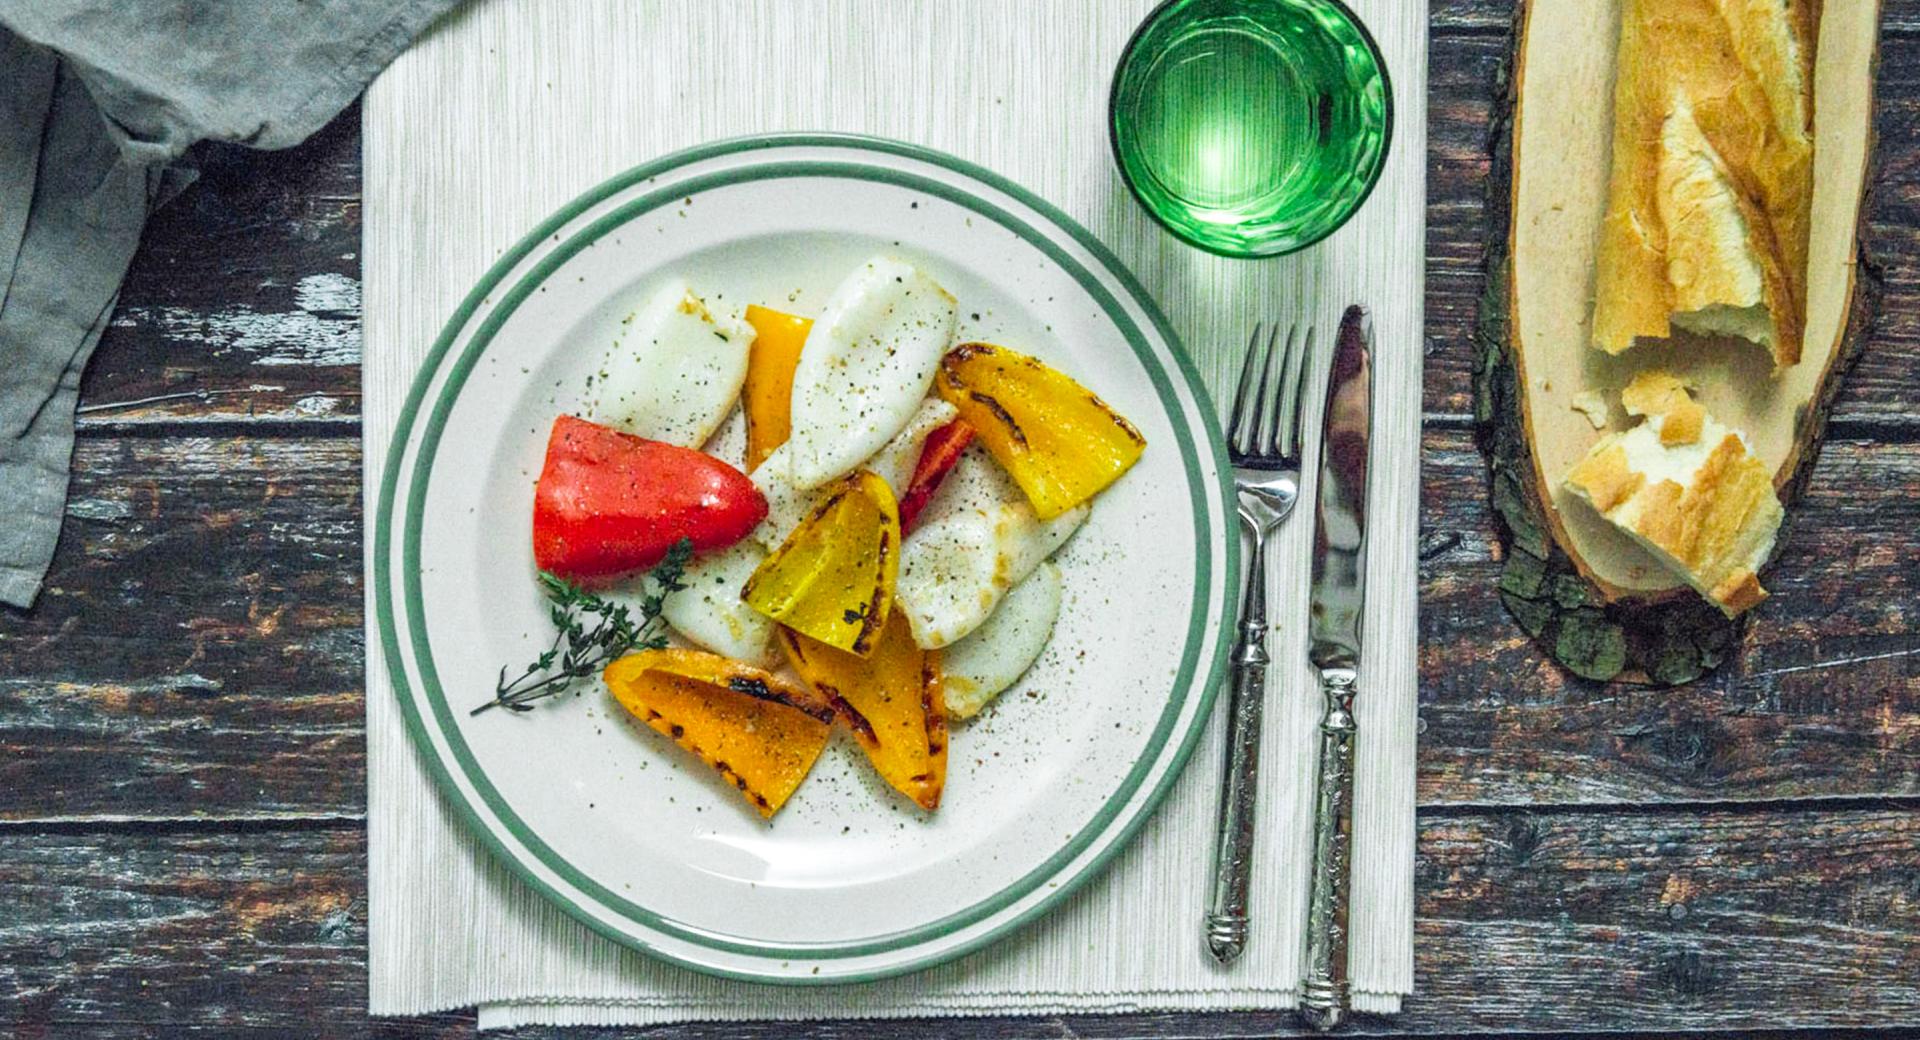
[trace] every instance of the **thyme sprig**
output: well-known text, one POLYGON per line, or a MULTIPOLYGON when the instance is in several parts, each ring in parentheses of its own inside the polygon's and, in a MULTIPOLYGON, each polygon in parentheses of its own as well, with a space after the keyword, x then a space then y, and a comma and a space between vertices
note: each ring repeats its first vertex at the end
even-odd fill
POLYGON ((496 706, 518 713, 532 711, 534 702, 566 692, 576 680, 596 676, 609 662, 631 651, 664 648, 667 644, 661 613, 666 596, 686 587, 682 579, 692 552, 692 541, 683 538, 671 548, 665 558, 650 572, 636 611, 627 604, 610 601, 558 576, 542 571, 538 579, 549 602, 549 615, 557 631, 553 642, 515 679, 508 681, 507 666, 501 668, 494 698, 469 712, 476 716, 496 706))

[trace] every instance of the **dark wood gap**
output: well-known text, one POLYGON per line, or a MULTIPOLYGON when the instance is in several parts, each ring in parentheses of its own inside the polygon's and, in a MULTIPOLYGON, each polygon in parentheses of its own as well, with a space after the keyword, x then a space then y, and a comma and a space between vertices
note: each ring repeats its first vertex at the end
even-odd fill
POLYGON ((246 816, 70 816, 39 818, 0 819, 0 835, 167 835, 205 833, 218 834, 275 834, 365 830, 368 821, 364 813, 317 813, 246 816))
POLYGON ((169 419, 141 420, 81 419, 76 425, 76 436, 91 438, 141 438, 145 439, 221 437, 294 438, 357 438, 361 435, 362 423, 358 415, 304 419, 215 419, 197 420, 169 419))
POLYGON ((1458 802, 1416 806, 1416 816, 1432 819, 1465 819, 1514 814, 1552 814, 1618 816, 1659 814, 1690 815, 1710 812, 1731 815, 1757 815, 1800 812, 1895 811, 1920 811, 1920 794, 1882 795, 1815 795, 1742 799, 1692 799, 1639 802, 1625 801, 1569 802, 1565 801, 1515 802, 1458 802))
MULTIPOLYGON (((1513 33, 1510 23, 1503 22, 1499 24, 1465 24, 1436 27, 1429 37, 1429 49, 1453 41, 1466 41, 1507 38, 1513 33)), ((1920 39, 1920 20, 1909 22, 1893 21, 1894 16, 1883 13, 1883 23, 1881 29, 1881 41, 1903 41, 1920 39)))

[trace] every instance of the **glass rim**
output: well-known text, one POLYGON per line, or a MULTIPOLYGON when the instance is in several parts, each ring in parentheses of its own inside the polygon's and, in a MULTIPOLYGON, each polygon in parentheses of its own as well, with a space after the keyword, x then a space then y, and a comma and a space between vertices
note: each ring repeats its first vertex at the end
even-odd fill
POLYGON ((1229 259, 1248 260, 1267 259, 1290 255, 1312 247, 1344 227, 1365 204, 1380 181, 1392 148, 1396 112, 1392 79, 1379 44, 1367 26, 1343 0, 1290 0, 1298 3, 1319 5, 1333 11, 1354 31, 1364 45, 1381 80, 1384 98, 1381 147, 1351 204, 1336 220, 1291 244, 1268 250, 1233 249, 1204 241, 1166 220, 1149 201, 1129 169, 1121 149, 1119 107, 1121 83, 1128 68, 1136 60, 1144 35, 1167 17, 1171 8, 1196 0, 1161 0, 1134 29, 1123 48, 1109 87, 1107 129, 1113 160, 1128 191, 1154 222, 1182 242, 1207 253, 1229 259))

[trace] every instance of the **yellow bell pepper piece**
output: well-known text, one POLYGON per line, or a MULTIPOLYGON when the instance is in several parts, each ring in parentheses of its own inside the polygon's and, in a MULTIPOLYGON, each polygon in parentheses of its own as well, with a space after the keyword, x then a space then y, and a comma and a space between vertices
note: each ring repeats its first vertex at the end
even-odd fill
POLYGON ((948 736, 938 651, 924 651, 915 645, 904 616, 896 614, 885 626, 871 655, 862 659, 783 627, 781 642, 792 667, 828 702, 848 725, 875 768, 890 785, 928 811, 938 808, 946 776, 948 736))
POLYGON ((763 817, 771 818, 805 778, 829 738, 834 713, 829 701, 815 692, 760 669, 702 651, 667 649, 631 654, 612 662, 603 676, 615 699, 647 726, 662 733, 718 771, 763 817))
POLYGON ((959 410, 960 417, 977 429, 978 439, 1025 493, 1040 519, 1051 519, 1088 500, 1122 476, 1143 454, 1146 440, 1134 426, 1076 381, 1028 356, 983 342, 958 345, 942 359, 935 390, 959 410))
POLYGON ((898 509, 893 492, 882 478, 862 469, 831 485, 819 504, 747 580, 741 597, 760 613, 832 647, 866 657, 891 613, 901 538, 898 509))
POLYGON ((747 429, 746 470, 751 472, 788 438, 790 433, 792 384, 799 357, 813 323, 811 319, 797 316, 750 304, 745 310, 745 318, 757 332, 749 357, 749 365, 742 392, 747 429))

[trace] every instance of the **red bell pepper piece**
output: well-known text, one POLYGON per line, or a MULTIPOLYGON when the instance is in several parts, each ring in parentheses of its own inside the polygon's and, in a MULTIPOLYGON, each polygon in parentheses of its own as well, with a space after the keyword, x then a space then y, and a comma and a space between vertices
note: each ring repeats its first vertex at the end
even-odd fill
POLYGON ((903 533, 911 528, 937 489, 975 437, 975 429, 963 419, 955 419, 930 433, 925 440, 907 491, 899 500, 899 514, 903 533))
POLYGON ((600 584, 656 565, 681 538, 690 539, 696 553, 722 549, 743 539, 768 514, 767 502, 750 480, 738 470, 702 452, 631 435, 564 414, 555 420, 534 498, 533 536, 535 563, 542 570, 581 584, 600 584))

